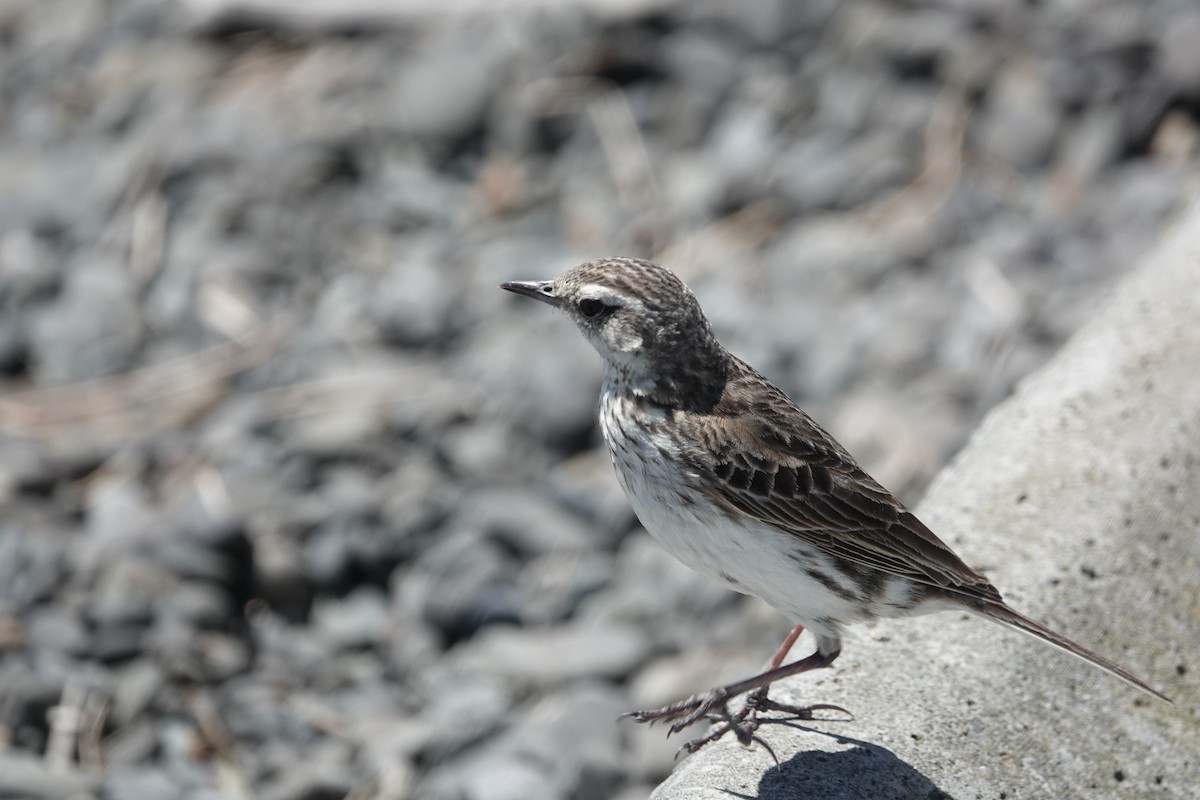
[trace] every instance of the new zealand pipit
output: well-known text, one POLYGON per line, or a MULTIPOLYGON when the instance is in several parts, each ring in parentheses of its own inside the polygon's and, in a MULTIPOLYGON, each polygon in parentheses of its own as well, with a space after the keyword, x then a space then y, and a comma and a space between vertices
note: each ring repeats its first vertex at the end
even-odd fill
POLYGON ((655 710, 633 712, 636 721, 669 722, 674 733, 704 718, 717 723, 708 734, 685 745, 689 753, 731 731, 746 745, 756 738, 757 709, 781 709, 810 719, 812 711, 836 706, 787 707, 766 698, 769 684, 784 677, 832 664, 841 650, 841 628, 851 623, 954 609, 968 611, 1017 629, 1079 657, 1160 698, 1168 699, 1130 672, 1010 608, 986 578, 963 562, 929 529, 856 463, 843 447, 763 376, 727 351, 715 338, 695 296, 673 273, 646 260, 611 258, 585 263, 550 281, 504 283, 501 288, 542 301, 565 312, 603 357, 605 367, 599 419, 621 485, 643 525, 661 545, 684 564, 738 592, 754 594, 798 623, 761 674, 655 710), (782 666, 788 650, 804 628, 816 635, 816 653, 782 666), (731 712, 727 701, 748 692, 744 707, 731 712))

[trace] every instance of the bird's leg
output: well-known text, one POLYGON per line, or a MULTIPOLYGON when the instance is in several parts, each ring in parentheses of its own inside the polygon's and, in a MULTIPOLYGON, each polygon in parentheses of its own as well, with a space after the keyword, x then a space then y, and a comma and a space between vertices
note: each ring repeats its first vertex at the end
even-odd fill
MULTIPOLYGON (((770 683, 752 691, 747 695, 745 707, 739 715, 745 718, 743 724, 751 725, 752 729, 757 727, 756 712, 760 710, 775 710, 791 714, 799 719, 808 720, 813 719, 812 712, 819 710, 834 710, 853 716, 849 711, 839 706, 828 704, 817 704, 806 706, 798 706, 780 703, 768 698, 770 683)), ((797 624, 791 630, 769 662, 767 670, 778 668, 804 630, 803 625, 797 624)))
POLYGON ((797 624, 791 630, 779 647, 767 665, 767 669, 774 669, 781 665, 788 653, 804 630, 803 625, 797 624))
MULTIPOLYGON (((681 749, 693 754, 707 744, 720 738, 732 729, 742 745, 747 745, 756 740, 761 742, 778 764, 778 759, 769 745, 753 734, 758 727, 757 716, 758 704, 755 700, 764 700, 770 684, 750 692, 744 706, 736 715, 730 716, 727 711, 722 719, 719 715, 715 725, 705 736, 689 741, 681 749)), ((803 625, 797 624, 790 631, 767 664, 763 671, 773 670, 779 667, 790 650, 804 630, 803 625)))
MULTIPOLYGON (((670 733, 676 733, 702 719, 708 719, 717 723, 713 730, 706 736, 688 743, 682 749, 692 752, 732 731, 745 746, 753 741, 757 722, 751 715, 757 706, 748 706, 735 713, 728 710, 728 701, 747 692, 765 691, 771 683, 789 676, 828 666, 838 655, 838 650, 818 651, 805 658, 787 665, 778 666, 802 629, 798 628, 792 631, 772 660, 773 666, 754 677, 713 689, 706 693, 654 710, 632 712, 626 715, 641 723, 670 722, 670 733)), ((811 719, 811 711, 823 709, 844 710, 838 707, 821 704, 793 711, 800 716, 811 719)))

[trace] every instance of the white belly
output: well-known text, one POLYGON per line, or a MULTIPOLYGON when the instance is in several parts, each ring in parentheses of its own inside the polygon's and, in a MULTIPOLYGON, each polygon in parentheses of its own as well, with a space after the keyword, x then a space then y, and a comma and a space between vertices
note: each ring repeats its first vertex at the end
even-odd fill
MULTIPOLYGON (((629 398, 604 392, 601 402, 601 421, 619 481, 640 521, 655 540, 682 563, 740 593, 753 594, 806 627, 834 634, 841 625, 864 619, 864 608, 852 584, 840 583, 838 592, 826 586, 839 575, 830 558, 798 539, 762 523, 731 518, 694 487, 697 475, 680 472, 677 446, 666 435, 648 436, 631 426, 634 412, 629 398), (812 576, 815 570, 824 580, 812 576)), ((649 421, 665 421, 668 412, 652 408, 649 421)))

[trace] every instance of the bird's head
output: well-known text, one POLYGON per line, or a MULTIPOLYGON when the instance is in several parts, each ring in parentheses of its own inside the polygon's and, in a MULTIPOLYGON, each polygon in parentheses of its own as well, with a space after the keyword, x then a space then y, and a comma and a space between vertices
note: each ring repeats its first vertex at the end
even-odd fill
POLYGON ((635 391, 649 395, 685 392, 701 373, 719 372, 723 381, 728 356, 716 341, 695 296, 687 286, 670 271, 645 260, 626 258, 608 258, 588 262, 566 271, 554 280, 504 283, 501 288, 545 302, 567 314, 606 362, 606 367, 631 384, 635 391))

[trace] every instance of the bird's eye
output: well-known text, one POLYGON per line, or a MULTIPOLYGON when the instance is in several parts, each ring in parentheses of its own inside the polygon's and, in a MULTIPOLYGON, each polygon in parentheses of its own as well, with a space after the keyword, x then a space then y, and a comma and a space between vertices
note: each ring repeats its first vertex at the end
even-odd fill
POLYGON ((599 300, 592 298, 587 298, 580 301, 579 306, 580 313, 587 318, 595 318, 601 315, 607 308, 605 304, 599 300))

